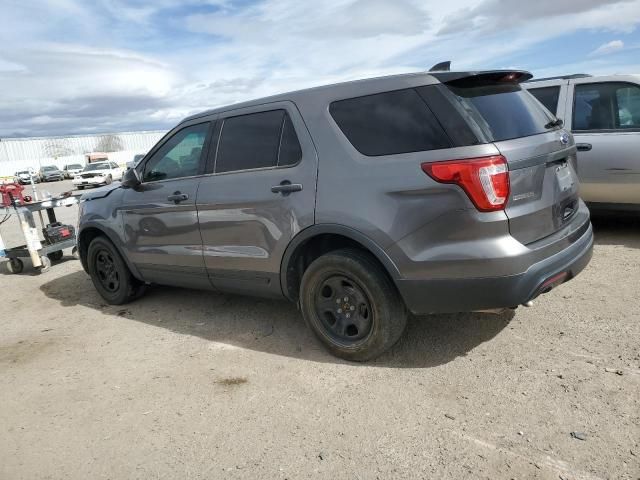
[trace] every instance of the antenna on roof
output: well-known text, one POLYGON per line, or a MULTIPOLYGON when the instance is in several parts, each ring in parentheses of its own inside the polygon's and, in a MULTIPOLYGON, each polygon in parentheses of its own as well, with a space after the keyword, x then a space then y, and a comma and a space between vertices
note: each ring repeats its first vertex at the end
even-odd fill
POLYGON ((451 63, 451 61, 446 61, 438 63, 429 69, 429 72, 440 71, 450 71, 451 63))

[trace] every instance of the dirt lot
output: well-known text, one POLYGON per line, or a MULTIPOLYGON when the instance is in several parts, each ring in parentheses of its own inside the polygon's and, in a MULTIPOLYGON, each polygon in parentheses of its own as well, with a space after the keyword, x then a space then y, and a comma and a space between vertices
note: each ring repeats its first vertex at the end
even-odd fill
MULTIPOLYGON (((303 324, 295 306, 287 303, 159 287, 137 302, 124 307, 105 306, 78 262, 69 257, 43 275, 0 273, 1 334, 0 343, 0 479, 65 478, 361 478, 536 478, 549 479, 640 478, 640 220, 599 219, 595 223, 597 243, 591 265, 577 278, 511 315, 465 314, 412 319, 402 342, 380 360, 364 365, 340 361, 326 353, 303 324)), ((72 219, 76 213, 70 208, 62 217, 72 219)))

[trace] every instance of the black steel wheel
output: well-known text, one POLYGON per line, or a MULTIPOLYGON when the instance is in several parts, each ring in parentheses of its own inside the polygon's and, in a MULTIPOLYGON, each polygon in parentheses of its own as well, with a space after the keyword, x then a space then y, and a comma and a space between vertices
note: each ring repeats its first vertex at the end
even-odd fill
POLYGON ((105 249, 101 249, 96 252, 95 257, 95 271, 99 281, 104 289, 111 293, 117 292, 120 287, 120 273, 116 267, 115 262, 111 253, 111 252, 105 249))
POLYGON ((350 360, 363 361, 375 358, 393 346, 399 339, 406 325, 407 313, 403 302, 393 282, 375 258, 365 251, 353 249, 345 249, 330 252, 317 258, 306 270, 303 276, 300 292, 300 305, 305 320, 316 335, 334 355, 350 360))
POLYGON ((105 237, 99 236, 92 240, 89 246, 87 258, 88 270, 95 288, 108 303, 117 305, 129 302, 140 296, 144 290, 144 285, 133 276, 114 245, 105 237))
POLYGON ((339 343, 348 344, 364 339, 370 334, 373 324, 373 311, 370 300, 364 290, 358 285, 357 281, 349 276, 329 274, 326 278, 319 283, 317 292, 314 294, 316 314, 322 323, 327 334, 331 336, 333 340, 339 343))

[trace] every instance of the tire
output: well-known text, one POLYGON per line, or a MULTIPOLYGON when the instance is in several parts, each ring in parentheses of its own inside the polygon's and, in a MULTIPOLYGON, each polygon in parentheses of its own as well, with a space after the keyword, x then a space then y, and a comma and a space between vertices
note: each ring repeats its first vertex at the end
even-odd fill
POLYGON ((52 252, 48 254, 47 253, 47 257, 53 262, 56 262, 61 260, 63 257, 63 251, 61 250, 59 251, 52 252))
POLYGON ((99 294, 110 304, 119 305, 130 302, 143 294, 144 285, 136 279, 133 276, 115 247, 108 239, 102 236, 98 236, 89 244, 87 259, 88 270, 94 285, 99 294))
POLYGON ((366 252, 355 249, 344 249, 331 252, 316 259, 305 271, 301 282, 300 305, 305 321, 320 340, 334 356, 353 361, 368 361, 380 355, 392 347, 400 338, 406 326, 407 318, 407 310, 394 284, 377 261, 366 252))
POLYGON ((112 182, 112 177, 110 174, 106 179, 105 183, 106 185, 110 185, 112 182))
POLYGON ((84 186, 78 185, 77 188, 79 190, 84 190, 84 186))
POLYGON ((24 265, 23 261, 18 258, 11 258, 7 264, 7 268, 10 273, 15 274, 19 274, 23 271, 24 267, 24 265))

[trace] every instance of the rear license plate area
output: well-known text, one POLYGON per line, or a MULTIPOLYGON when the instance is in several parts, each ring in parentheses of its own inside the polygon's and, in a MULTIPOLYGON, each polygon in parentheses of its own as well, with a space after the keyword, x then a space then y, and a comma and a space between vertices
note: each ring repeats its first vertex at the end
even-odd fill
POLYGON ((563 162, 555 167, 555 171, 556 177, 560 191, 564 192, 572 189, 575 183, 572 171, 567 162, 563 162))

